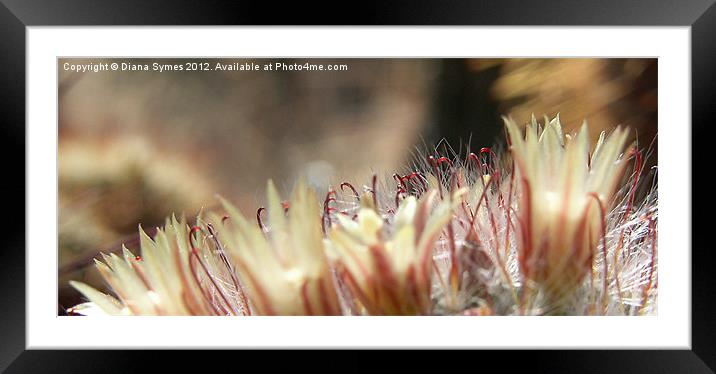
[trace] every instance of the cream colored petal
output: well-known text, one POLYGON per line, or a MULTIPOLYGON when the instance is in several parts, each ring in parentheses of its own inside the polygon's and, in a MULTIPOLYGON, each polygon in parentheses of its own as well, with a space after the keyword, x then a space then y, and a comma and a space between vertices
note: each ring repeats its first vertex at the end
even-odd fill
POLYGON ((589 183, 587 188, 591 191, 599 193, 604 199, 608 200, 613 192, 614 187, 621 176, 625 162, 624 160, 619 161, 619 156, 622 154, 628 133, 621 129, 617 128, 614 132, 607 137, 601 146, 598 153, 593 157, 589 183))
POLYGON ((585 123, 584 122, 576 137, 566 145, 565 155, 560 166, 560 178, 559 191, 563 194, 568 194, 571 199, 582 199, 586 192, 584 189, 588 170, 589 134, 585 123))
POLYGON ((284 240, 286 235, 285 230, 287 229, 286 220, 284 209, 281 203, 281 199, 272 180, 269 180, 267 184, 267 200, 268 206, 267 206, 270 228, 272 232, 276 234, 277 238, 276 242, 280 243, 284 240))
POLYGON ((109 314, 92 302, 87 302, 85 303, 79 304, 75 306, 68 309, 67 312, 69 313, 92 317, 107 317, 112 315, 109 314))
POLYGON ((374 243, 378 240, 377 236, 379 231, 383 225, 383 220, 375 211, 368 209, 361 209, 358 213, 357 221, 358 221, 360 231, 356 234, 365 241, 365 243, 369 245, 374 243))
POLYGON ((116 298, 100 292, 84 283, 75 281, 70 281, 70 285, 81 293, 97 307, 109 315, 120 315, 125 314, 122 304, 116 298))
POLYGON ((415 237, 415 230, 412 225, 408 225, 399 229, 395 235, 391 245, 392 246, 391 251, 392 251, 391 256, 393 259, 393 265, 398 273, 404 273, 408 267, 416 262, 417 254, 414 247, 415 237))
POLYGON ((434 210, 428 219, 423 232, 418 242, 417 251, 418 249, 418 258, 422 257, 426 251, 432 250, 432 246, 437 239, 452 215, 452 210, 450 204, 447 202, 441 202, 434 210))

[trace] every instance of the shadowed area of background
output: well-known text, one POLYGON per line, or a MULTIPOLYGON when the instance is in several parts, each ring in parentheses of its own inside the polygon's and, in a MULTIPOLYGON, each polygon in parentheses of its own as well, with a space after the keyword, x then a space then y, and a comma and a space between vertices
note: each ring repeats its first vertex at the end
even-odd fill
POLYGON ((212 63, 221 62, 345 64, 348 71, 115 71, 80 73, 62 69, 65 62, 76 64, 115 62, 182 64, 188 59, 60 59, 58 63, 59 121, 59 313, 82 300, 66 281, 76 278, 102 289, 102 282, 92 266, 88 266, 99 253, 118 250, 122 242, 135 249, 137 224, 150 231, 172 213, 191 215, 216 205, 215 193, 230 199, 248 214, 262 203, 266 179, 273 179, 285 195, 300 176, 320 190, 345 180, 361 185, 374 173, 389 173, 404 169, 415 146, 432 145, 444 138, 455 148, 490 146, 503 137, 501 115, 510 115, 519 122, 527 122, 532 114, 553 116, 559 112, 566 131, 573 131, 587 118, 592 139, 618 125, 631 126, 642 148, 648 147, 657 130, 657 61, 653 59, 305 59, 290 60, 270 59, 200 60, 212 63))

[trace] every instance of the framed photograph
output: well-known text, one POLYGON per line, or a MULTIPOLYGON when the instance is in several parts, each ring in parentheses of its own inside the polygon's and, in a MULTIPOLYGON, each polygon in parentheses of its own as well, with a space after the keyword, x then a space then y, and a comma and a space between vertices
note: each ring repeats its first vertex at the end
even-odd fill
MULTIPOLYGON (((8 197, 25 194, 25 205, 2 218, 11 240, 2 255, 1 283, 6 303, 0 319, 0 369, 15 372, 131 371, 141 367, 141 349, 469 349, 471 357, 525 353, 530 370, 582 372, 712 372, 716 364, 710 268, 712 253, 698 240, 710 229, 692 213, 692 195, 701 196, 709 184, 691 181, 707 158, 704 131, 712 114, 715 11, 710 1, 676 5, 652 0, 633 4, 453 4, 434 9, 418 5, 409 10, 383 4, 360 20, 361 10, 324 20, 303 8, 280 26, 274 10, 248 3, 211 8, 180 4, 3 1, 0 17, 3 33, 2 78, 7 167, 21 165, 7 179, 8 197), (25 232, 17 229, 22 208, 25 232)), ((345 363, 338 352, 330 361, 345 363)))

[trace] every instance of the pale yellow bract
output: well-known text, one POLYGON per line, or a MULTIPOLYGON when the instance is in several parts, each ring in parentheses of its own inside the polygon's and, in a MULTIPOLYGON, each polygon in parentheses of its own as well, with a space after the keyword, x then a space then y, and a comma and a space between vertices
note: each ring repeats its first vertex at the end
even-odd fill
POLYGON ((617 186, 621 180, 627 163, 622 154, 628 133, 619 127, 607 136, 603 131, 594 149, 591 153, 586 121, 575 136, 563 135, 558 115, 542 128, 533 117, 531 123, 526 126, 525 136, 512 120, 505 119, 511 143, 511 153, 516 164, 517 178, 520 182, 521 190, 519 208, 521 230, 518 248, 523 273, 544 288, 553 302, 557 303, 579 286, 591 267, 594 251, 606 228, 600 209, 608 209, 617 186))
POLYGON ((324 200, 300 181, 287 201, 283 201, 271 180, 267 186, 266 203, 251 220, 226 200, 220 199, 226 216, 216 212, 200 213, 194 226, 173 217, 151 238, 140 228, 140 257, 125 248, 121 254, 108 253, 95 265, 114 295, 108 295, 78 281, 71 284, 90 301, 70 309, 72 313, 90 315, 205 315, 228 316, 263 315, 531 315, 559 314, 578 315, 639 315, 656 313, 658 256, 657 251, 658 212, 656 185, 635 203, 635 194, 642 171, 641 154, 627 145, 628 131, 619 127, 610 134, 602 133, 592 150, 586 122, 576 134, 564 134, 558 117, 541 125, 533 118, 524 131, 510 119, 505 119, 510 153, 481 149, 478 155, 469 152, 465 160, 430 154, 428 164, 403 176, 396 173, 390 183, 364 185, 362 193, 350 183, 341 183, 341 194, 329 187, 324 200), (635 161, 632 175, 625 174, 633 154, 635 161))

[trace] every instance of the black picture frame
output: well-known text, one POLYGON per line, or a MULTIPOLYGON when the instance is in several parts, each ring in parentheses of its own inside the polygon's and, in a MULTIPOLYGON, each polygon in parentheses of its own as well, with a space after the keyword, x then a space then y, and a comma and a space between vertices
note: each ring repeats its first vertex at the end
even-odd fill
MULTIPOLYGON (((13 373, 54 372, 132 372, 144 367, 148 359, 166 361, 166 352, 143 353, 134 351, 48 351, 26 350, 25 327, 25 272, 26 214, 19 197, 25 193, 25 160, 20 155, 26 155, 25 136, 26 27, 48 25, 78 26, 91 25, 463 25, 524 25, 691 26, 692 102, 691 149, 665 150, 663 158, 670 152, 691 152, 692 170, 691 192, 702 199, 710 194, 711 182, 697 180, 707 168, 710 160, 707 131, 716 115, 712 94, 716 89, 716 9, 713 0, 680 2, 667 0, 616 1, 612 0, 552 1, 534 0, 464 1, 441 2, 435 7, 423 2, 357 2, 349 4, 338 2, 328 5, 294 2, 278 5, 273 2, 245 1, 225 2, 159 1, 35 0, 0 0, 0 95, 3 160, 3 199, 6 205, 17 204, 1 215, 4 242, 0 254, 0 371, 13 373)), ((712 210, 705 206, 692 212, 692 224, 692 243, 684 242, 684 248, 673 249, 688 251, 691 244, 692 274, 692 350, 566 351, 472 352, 454 362, 500 362, 513 370, 516 364, 538 372, 711 372, 716 368, 716 319, 713 306, 715 295, 711 270, 714 258, 713 249, 705 244, 712 220, 703 215, 712 210)), ((344 359, 368 369, 376 363, 366 359, 362 364, 340 352, 333 352, 321 358, 324 365, 346 365, 344 359)), ((383 365, 407 368, 396 352, 393 359, 383 365)), ((207 371, 220 360, 209 358, 200 362, 207 371)), ((285 365, 292 360, 273 360, 272 365, 285 365)), ((672 126, 683 126, 687 132, 689 124, 661 124, 672 126)), ((182 360, 197 364, 196 359, 182 360)), ((411 360, 422 365, 423 361, 411 360)))

